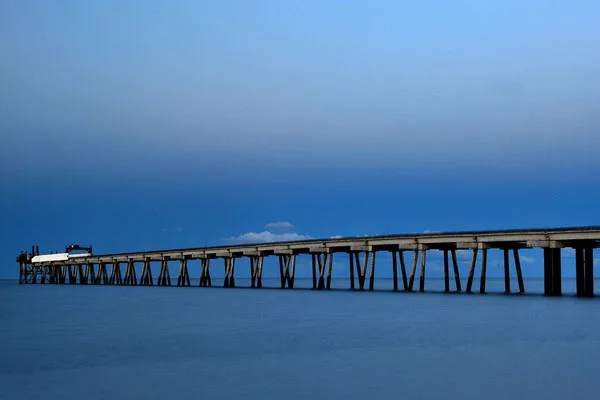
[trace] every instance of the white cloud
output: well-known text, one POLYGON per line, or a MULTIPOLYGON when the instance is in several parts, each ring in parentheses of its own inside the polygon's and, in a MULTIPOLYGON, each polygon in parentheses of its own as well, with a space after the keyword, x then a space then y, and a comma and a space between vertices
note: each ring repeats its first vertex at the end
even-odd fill
POLYGON ((520 261, 523 263, 527 264, 531 264, 535 263, 535 258, 521 255, 520 257, 520 261))
POLYGON ((251 232, 245 233, 239 236, 235 237, 228 238, 227 240, 231 242, 242 243, 254 243, 277 242, 292 241, 312 239, 310 236, 306 235, 300 234, 293 232, 276 233, 266 230, 261 232, 251 232))
POLYGON ((339 235, 335 235, 330 237, 332 239, 338 239, 343 237, 339 235))
POLYGON ((423 231, 423 234, 431 234, 440 233, 440 231, 426 229, 426 230, 423 231))
POLYGON ((289 222, 285 221, 277 221, 279 222, 275 222, 267 223, 263 228, 267 231, 290 231, 294 229, 294 225, 289 222))

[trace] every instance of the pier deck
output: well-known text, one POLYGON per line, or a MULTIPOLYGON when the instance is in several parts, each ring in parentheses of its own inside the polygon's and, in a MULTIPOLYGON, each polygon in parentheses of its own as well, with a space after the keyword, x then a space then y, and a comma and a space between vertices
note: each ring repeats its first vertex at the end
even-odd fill
POLYGON ((562 295, 562 279, 561 248, 575 249, 575 265, 578 296, 593 297, 593 253, 600 243, 600 226, 583 227, 430 233, 352 237, 268 243, 228 245, 220 246, 81 256, 66 260, 33 262, 34 250, 30 253, 23 252, 17 258, 20 270, 20 283, 50 283, 136 285, 172 285, 168 264, 170 260, 180 261, 177 286, 190 286, 190 279, 187 264, 189 260, 202 260, 200 286, 213 286, 210 272, 211 260, 222 259, 225 275, 223 287, 235 287, 235 261, 247 257, 250 261, 251 287, 261 288, 264 257, 278 257, 281 288, 293 288, 297 255, 311 255, 313 289, 330 289, 333 259, 343 255, 347 261, 350 274, 349 289, 366 290, 368 273, 368 290, 374 290, 376 254, 380 252, 391 252, 394 290, 399 290, 414 291, 415 276, 419 268, 419 291, 424 292, 427 252, 434 250, 443 252, 445 291, 450 291, 450 261, 456 292, 462 292, 456 250, 471 250, 472 254, 465 292, 471 292, 477 266, 479 261, 479 293, 486 293, 487 252, 491 249, 501 249, 504 254, 505 291, 510 294, 510 258, 512 258, 518 282, 518 293, 525 293, 519 254, 523 249, 542 248, 544 253, 544 293, 549 296, 562 295), (160 263, 160 271, 155 283, 151 266, 160 263), (141 277, 138 280, 135 265, 142 263, 141 277), (411 255, 409 271, 405 258, 407 251, 411 255), (399 283, 398 266, 403 280, 399 283), (125 265, 125 273, 121 272, 121 265, 125 265), (111 266, 109 274, 107 265, 111 266))

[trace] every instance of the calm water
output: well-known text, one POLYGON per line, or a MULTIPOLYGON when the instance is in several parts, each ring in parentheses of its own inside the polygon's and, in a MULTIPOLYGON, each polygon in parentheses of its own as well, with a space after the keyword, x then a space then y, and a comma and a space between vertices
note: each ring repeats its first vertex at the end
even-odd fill
MULTIPOLYGON (((404 398, 435 399, 574 398, 578 396, 598 397, 597 363, 600 357, 600 299, 554 298, 534 296, 414 294, 383 292, 354 293, 341 290, 331 292, 227 289, 45 285, 21 286, 12 282, 0 282, 0 399, 242 399, 327 399, 404 398)), ((443 287, 443 281, 431 281, 428 288, 443 287)), ((489 287, 501 290, 502 281, 489 283, 489 287)), ((378 287, 391 287, 391 281, 377 281, 378 287)), ((541 288, 542 282, 530 281, 528 287, 541 288)), ((348 282, 335 281, 335 286, 344 287, 348 282)), ((309 286, 311 281, 300 281, 300 286, 309 286)))

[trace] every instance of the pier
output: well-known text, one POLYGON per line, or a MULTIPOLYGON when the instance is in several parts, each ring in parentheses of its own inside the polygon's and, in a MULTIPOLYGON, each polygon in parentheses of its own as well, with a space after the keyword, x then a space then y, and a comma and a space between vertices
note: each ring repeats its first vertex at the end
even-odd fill
POLYGON ((30 252, 23 252, 16 258, 19 265, 19 283, 120 285, 129 286, 175 286, 169 272, 169 260, 180 263, 176 286, 191 286, 188 265, 189 260, 201 260, 199 287, 212 287, 211 268, 225 268, 223 287, 234 288, 236 259, 248 258, 250 266, 250 288, 262 288, 263 264, 265 257, 278 257, 281 289, 294 289, 297 255, 307 255, 311 258, 312 286, 315 290, 331 289, 333 258, 346 260, 349 270, 349 290, 374 290, 377 253, 388 252, 392 257, 391 265, 394 291, 425 292, 425 273, 427 265, 427 253, 440 250, 443 254, 444 292, 463 292, 458 267, 457 250, 472 251, 465 293, 472 293, 473 280, 479 278, 479 293, 486 294, 486 283, 488 251, 492 249, 501 250, 504 256, 504 274, 505 292, 525 293, 520 256, 520 252, 535 248, 543 249, 544 271, 544 295, 559 297, 562 293, 562 272, 561 251, 566 248, 575 249, 576 295, 582 297, 594 297, 594 250, 600 243, 600 226, 564 228, 454 232, 370 236, 237 245, 96 255, 91 253, 91 248, 79 248, 89 252, 82 254, 59 253, 40 256, 38 248, 33 247, 30 252), (511 288, 511 263, 514 268, 518 284, 518 288, 511 288), (158 275, 154 278, 153 269, 159 268, 158 275), (416 287, 415 282, 417 271, 419 281, 416 287), (136 271, 142 267, 139 279, 136 271))

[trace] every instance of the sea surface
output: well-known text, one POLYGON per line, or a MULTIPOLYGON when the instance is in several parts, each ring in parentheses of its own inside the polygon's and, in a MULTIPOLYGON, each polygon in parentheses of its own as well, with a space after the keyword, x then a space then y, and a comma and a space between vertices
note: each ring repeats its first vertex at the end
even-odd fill
MULTIPOLYGON (((414 293, 391 292, 391 280, 378 280, 375 285, 383 291, 350 292, 346 280, 335 280, 332 291, 224 288, 130 287, 70 285, 19 285, 13 281, 0 281, 0 399, 317 399, 537 399, 598 398, 600 391, 600 298, 580 299, 571 295, 555 298, 533 295, 414 293)), ((541 292, 544 284, 541 280, 525 281, 528 291, 541 292)), ((502 292, 503 280, 489 280, 489 290, 502 292)), ((429 280, 425 289, 442 290, 443 280, 429 280)), ((298 280, 298 287, 310 287, 312 280, 298 280)), ((565 279, 563 286, 574 290, 574 282, 565 279)), ((277 280, 265 280, 266 286, 277 286, 277 280)), ((240 279, 238 285, 249 283, 240 279)))

